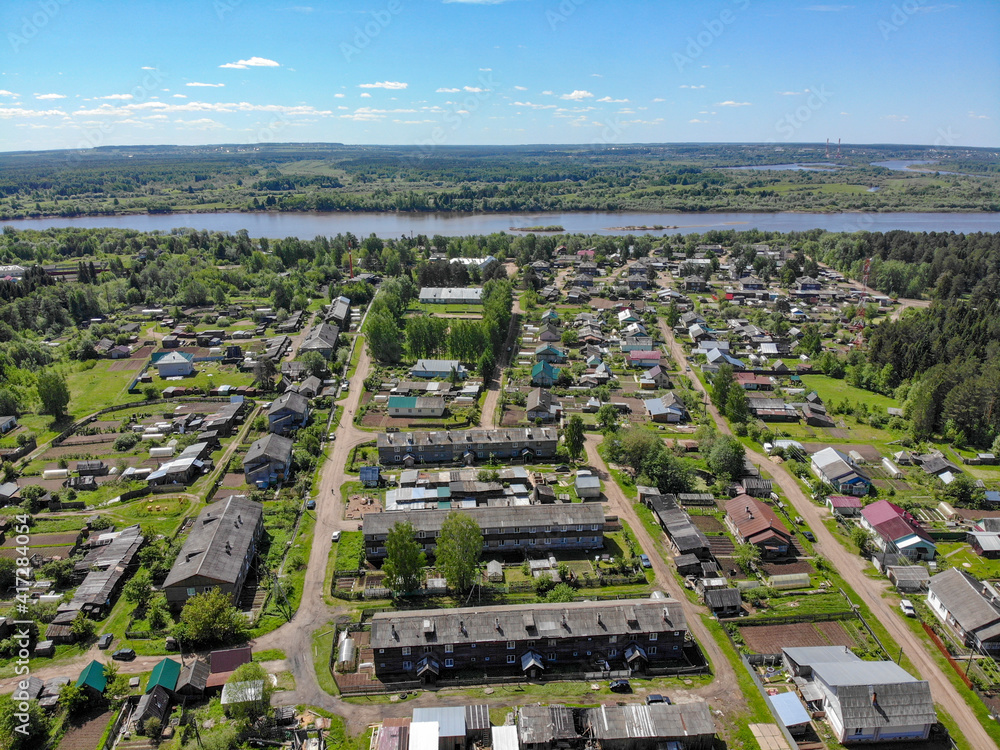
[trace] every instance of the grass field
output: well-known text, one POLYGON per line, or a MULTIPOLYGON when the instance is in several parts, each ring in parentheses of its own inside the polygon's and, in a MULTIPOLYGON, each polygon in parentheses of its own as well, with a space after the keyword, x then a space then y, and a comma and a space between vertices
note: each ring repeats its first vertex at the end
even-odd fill
POLYGON ((877 410, 884 415, 887 408, 902 406, 895 399, 851 386, 845 380, 831 378, 825 375, 801 375, 803 387, 808 391, 815 390, 829 409, 832 402, 839 402, 846 399, 853 403, 864 403, 871 409, 877 410))
POLYGON ((965 542, 937 542, 938 558, 946 558, 952 566, 966 571, 981 580, 988 579, 1000 579, 1000 560, 993 560, 980 557, 965 542))
POLYGON ((70 392, 69 412, 74 418, 79 418, 111 405, 137 400, 141 401, 144 397, 140 394, 129 395, 126 390, 133 378, 137 375, 137 371, 112 371, 108 368, 114 363, 110 360, 97 360, 93 367, 85 367, 86 363, 82 363, 66 373, 66 379, 70 392))

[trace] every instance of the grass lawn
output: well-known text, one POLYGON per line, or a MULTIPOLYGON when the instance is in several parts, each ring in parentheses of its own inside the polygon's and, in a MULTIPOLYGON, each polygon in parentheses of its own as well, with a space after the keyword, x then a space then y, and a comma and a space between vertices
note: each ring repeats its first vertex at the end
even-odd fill
POLYGON ((278 660, 282 660, 286 658, 286 653, 280 649, 267 649, 253 653, 253 661, 260 662, 278 660))
POLYGON ((169 380, 160 378, 156 373, 154 368, 149 371, 152 375, 152 385, 161 391, 170 386, 188 388, 196 388, 208 390, 222 385, 239 386, 250 386, 253 382, 253 373, 240 372, 230 365, 224 365, 218 362, 200 362, 195 364, 195 375, 188 377, 183 377, 177 380, 169 380))
POLYGON ((895 399, 851 386, 843 379, 836 379, 823 375, 801 375, 802 383, 807 392, 814 389, 828 407, 834 402, 839 402, 846 399, 854 403, 865 403, 872 410, 877 410, 880 414, 885 414, 885 410, 890 407, 898 408, 902 405, 895 399))
POLYGON ((312 637, 312 653, 316 678, 320 688, 330 695, 339 695, 339 691, 330 669, 330 658, 336 641, 337 631, 335 624, 331 622, 313 632, 312 637))
POLYGON ((947 558, 952 567, 960 568, 980 579, 1000 579, 1000 560, 993 560, 980 557, 967 544, 960 542, 937 542, 938 558, 947 558))
POLYGON ((110 360, 97 360, 93 367, 88 367, 89 363, 78 363, 66 373, 66 381, 70 391, 69 413, 77 419, 111 405, 144 400, 142 394, 128 394, 127 387, 139 372, 126 370, 114 371, 108 370, 114 362, 110 360))
POLYGON ((340 540, 335 546, 336 551, 335 564, 335 570, 356 570, 361 563, 364 547, 363 531, 343 531, 340 540))
POLYGON ((170 537, 177 531, 185 516, 195 512, 195 508, 187 498, 167 498, 151 496, 121 504, 117 504, 109 507, 108 514, 122 525, 130 525, 139 524, 153 528, 156 532, 170 537))

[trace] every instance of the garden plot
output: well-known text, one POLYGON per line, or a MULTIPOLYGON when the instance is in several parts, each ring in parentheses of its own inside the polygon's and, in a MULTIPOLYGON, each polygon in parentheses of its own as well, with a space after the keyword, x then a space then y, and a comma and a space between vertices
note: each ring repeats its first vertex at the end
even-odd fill
POLYGON ((761 654, 776 654, 781 653, 782 648, 797 647, 811 647, 837 645, 853 648, 859 645, 854 636, 846 630, 840 621, 826 621, 807 623, 795 623, 784 625, 742 626, 737 629, 751 652, 761 654))

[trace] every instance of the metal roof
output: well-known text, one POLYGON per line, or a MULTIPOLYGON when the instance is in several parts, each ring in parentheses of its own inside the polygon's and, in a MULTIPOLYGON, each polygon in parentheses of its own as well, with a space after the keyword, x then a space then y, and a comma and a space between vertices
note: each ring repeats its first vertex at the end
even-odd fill
POLYGON ((412 723, 431 722, 436 722, 439 728, 438 733, 439 738, 465 737, 466 731, 466 717, 465 706, 451 707, 413 708, 412 723))
POLYGON ((410 724, 408 750, 438 750, 439 746, 439 728, 437 722, 419 722, 415 721, 410 724))
POLYGON ((492 727, 492 746, 493 750, 519 750, 518 731, 517 726, 498 726, 492 727))
POLYGON ((594 738, 601 741, 628 739, 639 739, 680 740, 688 737, 711 736, 715 734, 715 725, 707 704, 701 700, 689 703, 671 704, 662 703, 649 705, 638 704, 620 705, 605 705, 583 710, 583 724, 590 729, 594 738))
POLYGON ((541 706, 530 705, 521 707, 518 711, 518 734, 521 744, 531 744, 548 743, 563 740, 576 740, 580 737, 576 730, 572 709, 562 706, 541 706))
POLYGON ((805 709, 795 692, 786 692, 768 697, 775 712, 786 727, 791 727, 810 722, 810 715, 805 709))
POLYGON ((158 685, 167 690, 172 691, 176 688, 182 666, 177 662, 169 658, 165 658, 155 665, 149 679, 145 692, 149 693, 158 685))
MULTIPOLYGON (((588 527, 599 524, 603 529, 604 519, 603 507, 595 503, 573 503, 573 504, 502 507, 477 507, 458 511, 474 519, 481 529, 497 528, 505 530, 516 527, 555 527, 562 526, 573 527, 581 525, 588 527)), ((438 532, 452 510, 425 510, 421 511, 391 511, 365 514, 363 518, 363 531, 366 536, 386 534, 393 525, 400 522, 411 522, 416 531, 438 532)))
POLYGON ((467 731, 480 731, 488 729, 492 726, 489 713, 489 706, 485 704, 470 704, 465 707, 465 723, 467 731))
POLYGON ((1000 636, 1000 605, 992 595, 984 596, 983 590, 990 591, 989 586, 959 568, 951 568, 930 578, 929 589, 940 601, 942 605, 965 631, 973 633, 982 641, 1000 636))

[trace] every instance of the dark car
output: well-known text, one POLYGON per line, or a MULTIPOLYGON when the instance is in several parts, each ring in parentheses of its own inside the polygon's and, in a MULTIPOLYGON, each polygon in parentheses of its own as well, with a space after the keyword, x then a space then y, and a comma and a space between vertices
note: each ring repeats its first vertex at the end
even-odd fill
POLYGON ((630 682, 625 679, 617 679, 610 682, 609 688, 612 692, 619 693, 632 693, 632 688, 630 682))
POLYGON ((109 648, 113 641, 114 635, 110 633, 106 633, 101 635, 98 640, 97 644, 99 649, 105 650, 109 648))
POLYGON ((124 648, 114 651, 111 659, 123 661, 130 661, 135 659, 136 653, 132 648, 124 648))
POLYGON ((667 702, 662 695, 658 694, 651 694, 646 697, 645 701, 647 705, 659 703, 665 703, 667 702))
POLYGON ((316 506, 316 501, 312 499, 311 499, 307 501, 305 506, 307 510, 315 510, 316 506))
POLYGON ((646 554, 640 554, 640 559, 642 567, 648 569, 652 567, 651 562, 649 558, 646 554))
POLYGON ((815 537, 813 533, 809 531, 804 531, 803 535, 807 540, 811 542, 815 542, 815 537))

